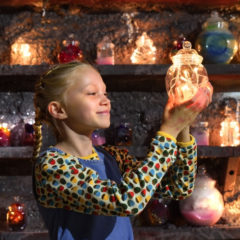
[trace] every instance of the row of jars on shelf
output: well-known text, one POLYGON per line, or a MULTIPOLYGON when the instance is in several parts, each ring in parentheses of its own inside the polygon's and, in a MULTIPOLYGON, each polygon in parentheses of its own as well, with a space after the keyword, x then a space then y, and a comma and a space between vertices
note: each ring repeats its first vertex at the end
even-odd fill
MULTIPOLYGON (((199 35, 195 44, 196 49, 203 57, 205 63, 229 63, 237 52, 238 48, 238 43, 228 28, 228 23, 219 16, 218 12, 214 11, 209 19, 202 26, 203 30, 199 35)), ((134 64, 156 64, 156 54, 157 50, 151 38, 144 31, 141 36, 136 41, 136 47, 132 53, 131 58, 131 62, 134 64)), ((58 56, 58 60, 61 64, 75 60, 83 61, 84 57, 83 52, 80 47, 80 42, 75 38, 73 34, 70 34, 68 39, 62 41, 62 49, 58 56)), ((11 64, 31 65, 34 58, 32 55, 29 44, 25 44, 23 40, 19 41, 12 45, 11 58, 11 64)), ((97 55, 96 64, 108 64, 112 65, 115 63, 114 54, 114 44, 107 35, 97 45, 97 55)), ((170 54, 170 58, 175 55, 176 51, 182 48, 182 43, 187 39, 183 36, 181 36, 176 40, 174 42, 170 54)))
MULTIPOLYGON (((0 124, 0 147, 15 146, 24 146, 33 145, 33 133, 34 135, 33 125, 28 123, 24 123, 24 120, 19 120, 21 121, 14 126, 15 127, 10 128, 7 123, 4 123, 0 124)), ((121 146, 126 146, 131 145, 132 141, 132 129, 131 124, 127 122, 124 122, 115 128, 116 135, 115 133, 115 138, 114 140, 116 145, 121 146)), ((106 139, 104 131, 100 129, 93 132, 92 137, 93 144, 97 146, 98 145, 102 145, 106 143, 106 139)))
MULTIPOLYGON (((228 23, 222 19, 216 11, 212 11, 211 15, 203 25, 203 31, 199 35, 195 44, 196 49, 203 57, 205 63, 229 63, 232 59, 236 53, 238 49, 238 44, 233 35, 228 28, 228 23)), ((134 64, 156 64, 156 48, 151 38, 146 34, 148 33, 144 32, 136 41, 136 48, 133 52, 131 56, 131 62, 134 64)), ((58 59, 60 63, 71 61, 75 59, 82 60, 83 58, 83 54, 79 47, 79 41, 74 40, 72 34, 69 40, 64 40, 63 43, 64 48, 63 49, 58 56, 58 59)), ((97 55, 96 64, 114 64, 114 45, 106 35, 101 42, 97 44, 97 55)), ((182 48, 182 43, 187 39, 183 36, 180 36, 177 40, 173 42, 172 50, 170 53, 170 58, 176 53, 176 51, 182 48)))
MULTIPOLYGON (((224 118, 219 127, 216 134, 210 137, 211 131, 208 126, 208 122, 204 121, 199 121, 195 123, 191 126, 191 134, 195 137, 196 141, 199 146, 217 145, 222 146, 236 146, 240 145, 240 132, 239 111, 235 112, 233 111, 227 106, 224 113, 224 118), (212 141, 213 137, 215 142, 212 141)), ((33 145, 33 126, 28 123, 24 123, 24 121, 20 121, 19 123, 15 125, 12 129, 8 129, 7 124, 0 124, 0 147, 13 146, 22 146, 33 145)), ((132 137, 133 133, 132 129, 131 124, 127 122, 124 122, 115 128, 114 144, 120 146, 128 146, 132 144, 132 137)), ((102 128, 93 132, 92 137, 92 141, 94 146, 102 145, 106 143, 106 139, 105 132, 102 128)))

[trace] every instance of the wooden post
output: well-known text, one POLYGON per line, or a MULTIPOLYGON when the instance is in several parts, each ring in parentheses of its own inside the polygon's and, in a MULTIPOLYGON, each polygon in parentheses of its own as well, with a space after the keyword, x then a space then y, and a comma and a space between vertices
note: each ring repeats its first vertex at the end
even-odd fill
POLYGON ((234 196, 234 190, 237 176, 238 172, 238 168, 240 160, 240 157, 229 157, 227 161, 227 165, 226 169, 224 185, 224 199, 226 202, 227 198, 234 196))

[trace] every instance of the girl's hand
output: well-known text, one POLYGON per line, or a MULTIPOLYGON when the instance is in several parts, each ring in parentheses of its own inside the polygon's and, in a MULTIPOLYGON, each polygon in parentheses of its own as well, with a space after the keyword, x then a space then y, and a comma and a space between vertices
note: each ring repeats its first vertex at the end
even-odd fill
POLYGON ((186 127, 190 125, 195 119, 199 113, 211 103, 212 99, 213 90, 212 86, 209 82, 203 86, 199 88, 195 96, 191 99, 187 101, 182 103, 178 103, 171 98, 169 98, 167 103, 165 109, 163 117, 163 121, 162 125, 160 129, 162 131, 164 131, 170 134, 176 138, 181 131, 186 127))

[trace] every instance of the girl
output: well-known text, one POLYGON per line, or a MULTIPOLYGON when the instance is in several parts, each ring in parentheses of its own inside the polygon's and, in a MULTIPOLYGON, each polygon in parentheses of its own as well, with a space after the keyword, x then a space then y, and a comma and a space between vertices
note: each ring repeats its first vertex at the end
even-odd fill
POLYGON ((106 87, 99 73, 89 64, 77 62, 73 62, 57 66, 45 74, 36 85, 35 99, 34 100, 36 113, 35 126, 35 144, 33 156, 35 161, 34 170, 34 192, 41 214, 48 229, 51 239, 72 240, 102 240, 106 239, 123 240, 133 239, 133 233, 129 216, 139 214, 147 204, 152 196, 182 199, 188 196, 193 190, 197 163, 196 146, 194 138, 189 133, 189 125, 195 118, 211 101, 212 91, 210 83, 206 88, 201 88, 193 99, 177 106, 169 99, 164 113, 163 122, 160 130, 152 140, 149 152, 144 161, 138 161, 125 150, 120 150, 114 147, 92 147, 91 136, 93 131, 100 128, 108 128, 110 124, 110 102, 107 96, 106 87), (42 136, 41 132, 42 122, 50 123, 56 134, 57 144, 49 148, 40 154, 42 136))

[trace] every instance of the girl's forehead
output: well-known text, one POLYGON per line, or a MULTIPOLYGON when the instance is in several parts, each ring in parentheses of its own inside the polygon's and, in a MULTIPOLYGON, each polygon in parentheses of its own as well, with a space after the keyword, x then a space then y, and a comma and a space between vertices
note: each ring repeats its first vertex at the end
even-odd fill
POLYGON ((70 85, 76 85, 80 86, 85 87, 92 84, 92 85, 97 84, 104 84, 104 83, 100 75, 95 69, 90 66, 86 66, 80 66, 75 69, 70 75, 69 77, 70 85))

